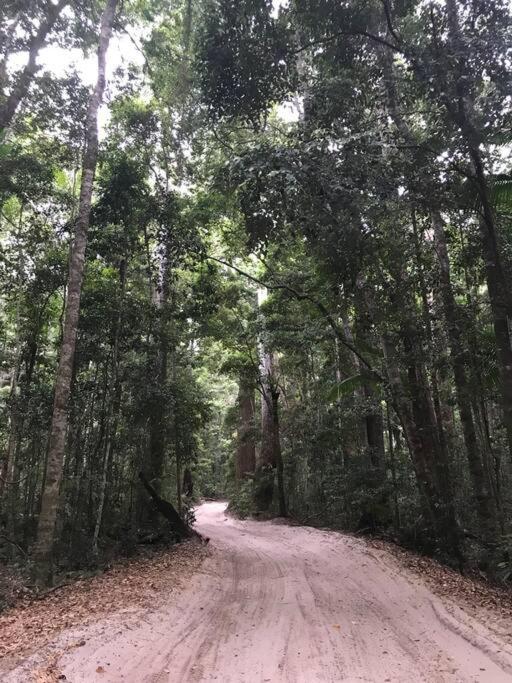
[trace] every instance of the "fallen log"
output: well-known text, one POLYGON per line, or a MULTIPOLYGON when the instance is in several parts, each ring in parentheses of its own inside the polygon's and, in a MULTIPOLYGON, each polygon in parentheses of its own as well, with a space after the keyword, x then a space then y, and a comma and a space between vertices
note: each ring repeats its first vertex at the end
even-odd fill
POLYGON ((198 532, 186 524, 172 504, 168 501, 160 497, 156 491, 148 481, 143 472, 139 472, 139 477, 144 487, 150 495, 156 510, 166 518, 170 523, 172 529, 180 541, 186 538, 197 537, 205 544, 209 542, 209 538, 203 536, 198 532))

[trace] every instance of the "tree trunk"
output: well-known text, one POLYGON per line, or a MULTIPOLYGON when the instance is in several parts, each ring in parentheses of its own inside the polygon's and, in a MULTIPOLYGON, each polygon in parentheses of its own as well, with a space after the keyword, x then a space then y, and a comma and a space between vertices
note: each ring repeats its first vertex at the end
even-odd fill
POLYGON ((195 535, 195 532, 187 526, 172 504, 169 502, 161 498, 154 488, 150 484, 142 472, 139 473, 139 477, 144 487, 150 495, 153 501, 156 510, 166 518, 170 522, 173 532, 177 535, 180 540, 195 535))
POLYGON ((441 96, 444 105, 455 124, 459 127, 465 142, 473 169, 473 179, 481 206, 480 229, 488 292, 493 319, 493 323, 500 368, 503 417, 510 455, 512 458, 512 342, 509 325, 509 318, 512 314, 512 298, 501 260, 495 217, 481 151, 484 135, 476 125, 469 85, 471 76, 468 72, 464 58, 465 46, 459 23, 459 12, 456 0, 446 0, 447 24, 457 77, 455 97, 451 97, 449 92, 443 92, 441 96))
POLYGON ((272 504, 274 493, 274 476, 277 471, 279 516, 286 516, 287 512, 284 489, 284 472, 280 440, 279 411, 278 406, 279 392, 276 381, 276 364, 273 352, 264 351, 263 361, 262 422, 262 440, 259 460, 257 464, 255 480, 255 500, 259 511, 268 511, 272 504))
POLYGON ((403 326, 402 334, 405 350, 410 359, 407 370, 408 388, 412 406, 412 415, 415 427, 413 438, 413 447, 424 465, 424 474, 429 492, 429 498, 432 509, 436 533, 442 543, 446 543, 446 551, 455 552, 458 559, 462 558, 462 538, 454 507, 452 478, 449 463, 439 441, 434 410, 423 367, 415 360, 418 354, 418 349, 415 343, 413 330, 407 324, 403 326))
POLYGON ((36 540, 33 552, 35 579, 43 583, 51 580, 52 554, 58 505, 68 419, 67 410, 73 371, 82 284, 94 178, 98 151, 98 136, 97 125, 98 113, 105 87, 106 54, 110 39, 116 10, 117 0, 107 0, 101 21, 98 51, 98 78, 89 102, 86 126, 86 147, 83 160, 81 188, 78 215, 75 226, 75 235, 70 255, 66 307, 62 342, 56 378, 52 422, 50 432, 45 482, 41 503, 36 540))
MULTIPOLYGON (((369 454, 370 463, 376 470, 383 471, 385 450, 384 445, 384 426, 381 406, 377 406, 365 419, 366 425, 366 431, 369 454)), ((364 385, 365 397, 372 402, 376 400, 375 391, 368 385, 364 385)))
POLYGON ((46 3, 47 11, 46 17, 42 21, 37 32, 31 39, 28 49, 28 60, 7 98, 5 103, 0 108, 0 138, 12 121, 18 107, 26 96, 35 74, 38 68, 36 63, 39 53, 45 42, 48 35, 65 6, 69 4, 69 0, 59 0, 57 4, 50 2, 46 3))
POLYGON ((255 475, 255 500, 258 510, 265 512, 271 508, 274 492, 274 479, 276 464, 275 442, 274 431, 274 420, 272 408, 272 386, 274 367, 274 355, 263 348, 262 355, 262 383, 261 420, 261 445, 255 475))
POLYGON ((182 485, 181 462, 181 454, 178 448, 175 453, 176 461, 176 492, 178 511, 181 516, 183 511, 182 496, 182 485))
POLYGON ((279 513, 281 517, 287 517, 287 510, 284 485, 284 471, 281 447, 280 438, 279 415, 279 408, 278 404, 279 396, 279 392, 274 388, 272 391, 272 406, 273 428, 273 445, 277 471, 278 497, 279 513))
MULTIPOLYGON (((19 418, 19 405, 18 388, 22 359, 21 326, 20 316, 21 302, 21 296, 17 296, 16 303, 15 334, 14 349, 14 363, 12 369, 9 396, 9 433, 7 447, 1 469, 0 476, 0 510, 2 505, 5 485, 14 485, 14 476, 15 465, 14 460, 21 431, 21 426, 19 418)), ((17 263, 18 285, 22 287, 23 273, 23 254, 19 248, 17 263)), ((23 221, 23 213, 24 209, 23 204, 20 209, 17 228, 17 236, 21 237, 23 221)))
POLYGON ((7 89, 8 83, 7 65, 9 61, 13 46, 15 45, 17 31, 22 15, 21 11, 18 11, 7 28, 5 28, 1 37, 0 41, 2 53, 2 58, 0 62, 0 89, 3 91, 7 89))
POLYGON ((445 416, 446 410, 443 410, 441 403, 441 393, 439 388, 438 371, 438 367, 443 364, 445 357, 444 353, 434 353, 435 340, 431 310, 429 305, 427 284, 425 276, 425 269, 419 237, 415 210, 413 208, 412 217, 413 240, 419 280, 420 295, 422 303, 422 315, 427 336, 427 341, 429 352, 429 364, 431 369, 430 376, 430 384, 432 392, 432 400, 436 422, 440 447, 442 451, 444 460, 447 460, 449 451, 445 416), (434 360, 434 354, 441 357, 434 360))
MULTIPOLYGON (((167 418, 168 410, 165 395, 167 387, 169 359, 169 301, 171 272, 169 260, 169 250, 165 243, 162 247, 164 252, 161 258, 159 269, 159 286, 156 293, 157 298, 155 302, 159 311, 159 322, 157 334, 157 341, 155 377, 155 388, 164 393, 157 396, 152 407, 150 421, 149 455, 147 472, 150 482, 159 494, 161 490, 161 481, 164 469, 167 441, 167 418)), ((176 461, 177 471, 180 465, 178 455, 176 461)), ((178 478, 178 488, 181 483, 178 478)))
POLYGON ((193 498, 193 492, 194 486, 192 473, 189 467, 187 466, 184 471, 183 477, 182 490, 186 498, 193 498))
MULTIPOLYGON (((379 397, 372 384, 365 382, 362 387, 360 399, 364 404, 363 437, 363 444, 366 443, 368 459, 376 474, 376 484, 382 483, 385 473, 384 461, 385 457, 383 416, 379 397)), ((370 331, 372 320, 372 312, 367 299, 364 287, 364 281, 359 277, 358 282, 358 289, 355 300, 355 325, 356 343, 371 344, 370 331)), ((365 369, 358 358, 354 357, 355 365, 359 373, 364 373, 365 369)), ((354 342, 350 335, 350 326, 344 322, 348 340, 354 342)))
POLYGON ((489 543, 497 542, 498 528, 496 509, 491 496, 490 484, 486 476, 481 455, 471 406, 472 392, 467 378, 466 367, 466 355, 460 324, 461 320, 452 287, 449 257, 447 248, 442 219, 438 213, 433 212, 432 217, 436 251, 439 263, 440 287, 450 346, 450 357, 454 376, 456 393, 469 469, 476 500, 477 508, 481 530, 489 543))
MULTIPOLYGON (((261 408, 261 442, 256 462, 254 494, 255 503, 258 511, 266 512, 270 509, 274 494, 274 480, 276 464, 276 455, 274 449, 274 439, 272 409, 272 386, 274 379, 274 357, 267 347, 263 336, 259 344, 260 366, 261 408)), ((263 288, 258 290, 258 306, 262 306, 268 295, 267 289, 263 288)))
POLYGON ((2 464, 0 476, 0 507, 3 502, 3 498, 4 490, 6 485, 14 485, 14 459, 18 440, 20 436, 19 413, 19 407, 17 394, 18 384, 21 362, 21 353, 19 337, 19 309, 17 312, 17 321, 15 359, 14 367, 12 369, 11 382, 9 394, 9 433, 7 447, 2 464))
POLYGON ((254 386, 252 381, 246 377, 246 373, 240 372, 238 400, 239 417, 237 429, 237 448, 235 458, 235 476, 237 484, 255 471, 255 450, 254 427, 254 414, 255 410, 254 399, 254 386))
MULTIPOLYGON (((349 439, 353 442, 348 445, 348 451, 351 459, 361 451, 367 443, 367 430, 365 420, 358 420, 354 433, 354 437, 349 439)), ((359 358, 353 353, 349 354, 353 363, 348 369, 345 363, 345 372, 348 371, 349 375, 356 374, 360 374, 364 369, 359 358)), ((342 320, 344 335, 351 345, 354 346, 355 342, 350 323, 347 317, 343 316, 342 320)), ((365 399, 365 391, 363 387, 358 385, 354 388, 353 395, 357 402, 362 405, 365 399)), ((341 382, 341 375, 338 381, 341 382)))
MULTIPOLYGON (((444 315, 447 322, 450 347, 450 356, 453 370, 467 456, 472 481, 477 501, 478 513, 482 527, 492 538, 496 538, 496 516, 478 447, 471 406, 471 393, 465 370, 463 343, 457 319, 457 307, 451 283, 450 266, 442 222, 438 209, 431 212, 436 244, 436 249, 440 267, 441 296, 443 304, 444 315)), ((415 142, 412 132, 398 109, 396 85, 393 70, 392 57, 389 50, 385 50, 383 56, 383 69, 389 112, 400 134, 410 145, 415 142)), ((457 10, 454 0, 447 0, 450 30, 456 41, 461 41, 458 32, 457 10)), ((437 379, 434 386, 441 446, 446 454, 446 449, 442 416, 438 403, 437 379)), ((432 333, 421 263, 419 263, 423 303, 430 338, 432 333)), ((414 236, 417 257, 419 261, 419 245, 415 222, 413 217, 414 236)), ((448 109, 452 112, 452 107, 448 103, 448 109)))
POLYGON ((112 358, 113 392, 109 407, 109 414, 106 421, 106 443, 100 488, 100 492, 92 544, 93 555, 98 555, 98 541, 101 527, 107 487, 108 472, 114 449, 117 434, 121 404, 121 385, 119 373, 119 346, 121 327, 123 318, 124 300, 126 280, 126 262, 123 258, 119 267, 120 285, 120 299, 115 328, 112 358))
MULTIPOLYGON (((441 451, 437 438, 437 433, 432 405, 426 388, 422 369, 412 362, 407 369, 408 391, 404 388, 397 362, 394 342, 387 336, 382 340, 387 369, 388 379, 393 398, 393 405, 400 420, 411 457, 422 502, 425 516, 448 551, 454 552, 459 562, 463 563, 463 546, 461 532, 455 515, 449 470, 446 463, 441 463, 441 451)), ((412 357, 410 332, 403 333, 407 354, 412 357)))
POLYGON ((396 467, 396 459, 395 444, 389 402, 386 400, 386 413, 390 462, 391 475, 393 487, 393 507, 395 532, 398 533, 400 529, 400 512, 398 496, 398 485, 396 467))

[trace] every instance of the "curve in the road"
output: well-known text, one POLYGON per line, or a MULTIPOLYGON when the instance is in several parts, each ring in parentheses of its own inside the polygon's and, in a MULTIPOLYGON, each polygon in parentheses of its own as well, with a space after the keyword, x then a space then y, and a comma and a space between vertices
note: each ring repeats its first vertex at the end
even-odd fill
POLYGON ((485 628, 458 608, 444 604, 418 580, 399 569, 390 555, 369 549, 364 541, 340 534, 268 522, 238 521, 226 515, 224 503, 204 503, 197 511, 197 529, 211 538, 212 554, 187 589, 130 628, 121 629, 107 621, 88 640, 85 646, 64 656, 61 668, 70 682, 169 683, 215 681, 222 683, 313 683, 318 681, 432 683, 452 682, 499 683, 512 681, 512 651, 485 628), (109 664, 97 673, 98 662, 109 664))

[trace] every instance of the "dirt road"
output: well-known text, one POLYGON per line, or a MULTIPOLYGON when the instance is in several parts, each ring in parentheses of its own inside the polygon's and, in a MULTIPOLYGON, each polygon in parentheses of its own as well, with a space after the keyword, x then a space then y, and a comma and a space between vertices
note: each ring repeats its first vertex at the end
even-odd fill
POLYGON ((414 577, 399 569, 391 555, 368 548, 364 541, 329 532, 272 523, 242 522, 226 517, 223 503, 206 503, 197 511, 198 529, 211 538, 212 555, 187 589, 135 623, 107 620, 82 633, 87 643, 71 650, 60 659, 60 667, 69 682, 167 683, 217 681, 224 683, 296 682, 311 683, 322 681, 414 682, 475 681, 493 683, 512 681, 512 651, 506 644, 497 642, 487 629, 456 607, 445 605, 414 577))

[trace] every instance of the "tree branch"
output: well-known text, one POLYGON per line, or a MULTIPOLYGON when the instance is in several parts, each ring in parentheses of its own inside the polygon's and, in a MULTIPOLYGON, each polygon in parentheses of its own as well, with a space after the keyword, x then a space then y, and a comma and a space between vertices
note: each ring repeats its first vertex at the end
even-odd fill
POLYGON ((338 38, 343 36, 350 37, 359 36, 368 38, 372 41, 382 45, 393 51, 403 55, 405 55, 404 50, 400 47, 379 36, 363 30, 355 30, 353 31, 341 31, 321 39, 315 40, 308 43, 293 51, 293 54, 298 54, 312 47, 325 45, 334 41, 338 38))
POLYGON ((2 107, 0 107, 0 134, 10 125, 18 107, 27 94, 35 74, 38 68, 37 63, 37 58, 41 49, 44 45, 48 34, 52 29, 56 21, 64 8, 71 0, 59 0, 57 4, 48 3, 48 8, 46 16, 42 21, 36 33, 31 39, 28 50, 29 56, 26 64, 2 107))
POLYGON ((230 263, 212 256, 206 255, 207 259, 211 260, 230 268, 242 276, 270 290, 279 290, 286 291, 293 295, 297 300, 308 301, 314 305, 322 314, 329 324, 341 344, 351 351, 370 372, 373 378, 380 382, 385 382, 384 378, 358 350, 346 338, 343 331, 323 303, 319 301, 306 292, 299 291, 284 283, 271 283, 265 282, 230 263))
POLYGON ((389 0, 382 0, 387 25, 389 32, 398 45, 402 41, 394 28, 392 24, 390 7, 389 4, 389 0))

